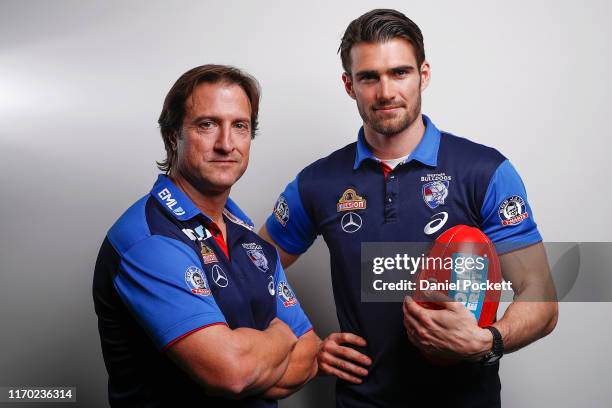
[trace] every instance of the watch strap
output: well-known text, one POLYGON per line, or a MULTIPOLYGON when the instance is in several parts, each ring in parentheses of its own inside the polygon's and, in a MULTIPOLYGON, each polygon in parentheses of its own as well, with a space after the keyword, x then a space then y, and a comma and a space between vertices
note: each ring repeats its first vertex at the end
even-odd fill
POLYGON ((483 327, 488 330, 492 333, 493 339, 491 351, 490 351, 482 358, 482 363, 486 365, 489 364, 493 364, 497 361, 503 356, 504 352, 504 347, 503 340, 501 334, 498 329, 493 326, 483 327))

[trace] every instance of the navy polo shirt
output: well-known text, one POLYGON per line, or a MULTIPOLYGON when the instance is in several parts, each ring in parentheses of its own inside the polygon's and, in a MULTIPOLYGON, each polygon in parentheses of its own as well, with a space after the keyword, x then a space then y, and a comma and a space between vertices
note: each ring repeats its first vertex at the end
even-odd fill
POLYGON ((433 366, 410 344, 405 333, 401 305, 397 303, 361 303, 360 263, 362 242, 431 242, 451 226, 463 224, 479 228, 494 242, 499 254, 541 241, 522 181, 511 163, 496 150, 438 130, 428 117, 422 115, 426 130, 421 141, 407 159, 393 170, 385 169, 368 147, 361 128, 357 141, 311 164, 301 171, 280 196, 266 225, 273 240, 288 253, 302 254, 320 234, 329 248, 333 290, 341 331, 354 333, 366 339, 368 346, 361 351, 372 358, 373 363, 363 383, 358 386, 337 380, 337 406, 342 407, 390 407, 451 405, 456 406, 483 407, 500 406, 498 365, 484 367, 478 364, 465 362, 449 367, 433 366))
MULTIPOLYGON (((227 248, 221 248, 214 235, 219 233, 210 219, 166 176, 160 175, 151 192, 132 205, 109 230, 100 250, 94 273, 93 294, 104 359, 109 375, 108 389, 111 406, 148 407, 206 406, 275 407, 277 402, 253 396, 239 401, 210 397, 166 356, 165 349, 189 334, 212 325, 223 324, 233 329, 243 327, 264 330, 275 316, 287 323, 298 338, 312 328, 286 279, 275 248, 252 231, 252 223, 230 198, 223 213, 227 232, 227 248)), ((215 349, 203 349, 202 353, 216 353, 215 349)))

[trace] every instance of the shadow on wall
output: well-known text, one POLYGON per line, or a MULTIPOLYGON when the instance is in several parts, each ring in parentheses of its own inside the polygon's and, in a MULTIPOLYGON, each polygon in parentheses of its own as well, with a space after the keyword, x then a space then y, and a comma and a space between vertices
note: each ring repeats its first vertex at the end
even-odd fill
MULTIPOLYGON (((322 339, 331 333, 339 330, 332 290, 329 261, 329 253, 322 239, 318 239, 315 243, 286 273, 304 309, 314 326, 316 332, 322 339)), ((331 377, 316 377, 300 391, 287 399, 280 401, 280 408, 304 408, 313 407, 322 408, 335 407, 335 379, 331 377)))

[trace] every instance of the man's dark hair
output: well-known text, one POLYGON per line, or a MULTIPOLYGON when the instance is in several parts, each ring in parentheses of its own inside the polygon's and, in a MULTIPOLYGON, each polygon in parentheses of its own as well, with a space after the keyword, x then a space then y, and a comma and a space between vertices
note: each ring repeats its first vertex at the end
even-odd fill
POLYGON ((166 96, 158 122, 166 153, 166 158, 162 161, 157 163, 158 168, 168 174, 177 161, 177 149, 176 140, 180 134, 186 109, 185 105, 187 100, 198 85, 204 83, 222 83, 235 84, 241 87, 249 99, 251 110, 251 138, 255 137, 258 126, 258 116, 260 97, 260 88, 256 79, 250 75, 232 66, 206 64, 192 69, 183 74, 175 83, 166 96))
POLYGON ((340 54, 343 68, 346 73, 351 73, 351 63, 350 52, 353 46, 362 42, 370 43, 385 42, 395 38, 402 38, 410 42, 413 46, 416 54, 417 68, 420 72, 421 65, 425 59, 424 43, 423 36, 419 27, 414 22, 398 11, 390 9, 374 9, 360 16, 349 24, 342 38, 340 46, 338 50, 340 54))

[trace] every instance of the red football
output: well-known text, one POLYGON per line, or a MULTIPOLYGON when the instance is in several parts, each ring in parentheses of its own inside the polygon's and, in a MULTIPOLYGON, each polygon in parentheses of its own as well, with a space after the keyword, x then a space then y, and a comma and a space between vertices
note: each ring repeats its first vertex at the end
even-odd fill
POLYGON ((447 230, 437 238, 427 257, 424 265, 417 279, 417 286, 414 297, 417 302, 426 308, 441 309, 441 305, 425 301, 422 294, 422 290, 436 290, 446 295, 455 301, 462 302, 467 309, 474 315, 480 327, 491 325, 495 320, 501 294, 501 290, 491 289, 492 284, 499 284, 502 280, 501 269, 499 259, 492 242, 483 232, 476 228, 465 225, 457 225, 447 230), (486 288, 487 280, 490 285, 486 288))

